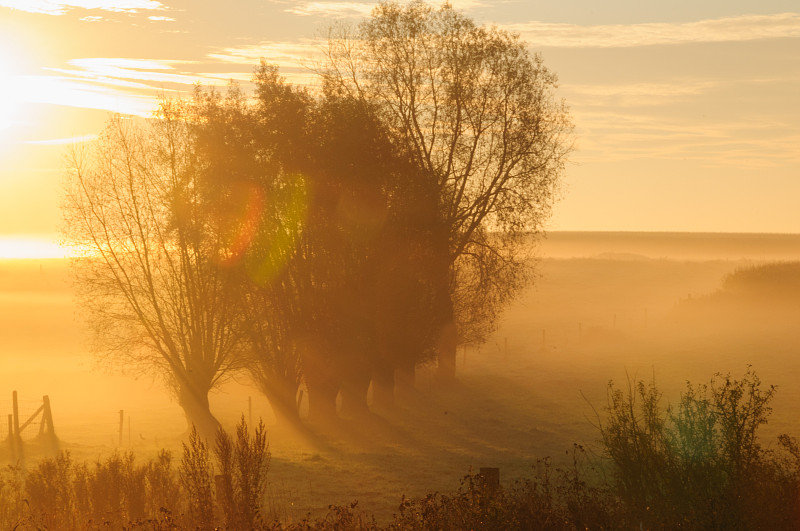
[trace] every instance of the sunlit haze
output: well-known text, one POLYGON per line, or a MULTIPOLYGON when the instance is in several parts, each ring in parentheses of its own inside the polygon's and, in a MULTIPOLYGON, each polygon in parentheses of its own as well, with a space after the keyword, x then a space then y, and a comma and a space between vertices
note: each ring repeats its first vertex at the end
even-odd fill
MULTIPOLYGON (((627 1, 604 5, 583 1, 554 5, 516 1, 454 1, 454 6, 480 22, 497 24, 519 33, 560 78, 560 95, 569 103, 576 126, 573 151, 558 205, 547 228, 556 230, 693 231, 720 232, 800 232, 795 198, 800 197, 800 129, 800 14, 794 1, 778 0, 688 4, 656 4, 627 1)), ((351 23, 368 14, 373 2, 260 2, 239 0, 219 6, 187 1, 0 1, 0 155, 0 233, 50 234, 58 231, 60 186, 66 145, 96 136, 111 111, 146 116, 155 108, 159 95, 188 96, 195 83, 223 86, 233 79, 247 86, 254 66, 261 57, 280 65, 282 73, 296 83, 313 83, 309 68, 319 56, 319 38, 331 23, 351 23)))
POLYGON ((32 237, 18 236, 9 236, 5 237, 0 237, 0 259, 13 259, 30 258, 35 259, 58 258, 64 258, 68 256, 68 252, 57 244, 51 241, 32 237))
POLYGON ((561 0, 226 0, 0 0, 0 529, 365 529, 800 529, 800 0, 561 0))

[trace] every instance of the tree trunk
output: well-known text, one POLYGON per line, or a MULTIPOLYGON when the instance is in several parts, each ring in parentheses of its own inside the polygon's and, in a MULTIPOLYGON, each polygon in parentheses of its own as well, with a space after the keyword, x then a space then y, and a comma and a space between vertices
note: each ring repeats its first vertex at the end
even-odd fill
POLYGON ((301 423, 297 401, 297 388, 293 383, 274 381, 269 382, 263 382, 260 386, 262 391, 268 400, 275 416, 277 425, 281 427, 298 427, 301 423))
POLYGON ((308 389, 309 411, 308 420, 313 424, 330 424, 336 420, 336 398, 339 392, 335 387, 327 385, 309 385, 308 389))
POLYGON ((373 394, 373 407, 377 410, 387 411, 393 409, 395 405, 395 370, 387 364, 375 369, 372 376, 373 394))
POLYGON ((413 360, 403 360, 396 369, 395 374, 395 396, 400 400, 409 398, 414 395, 416 381, 415 374, 416 362, 413 360))
POLYGON ((370 381, 370 377, 368 372, 364 370, 354 370, 343 378, 341 390, 342 392, 342 416, 349 418, 363 418, 369 414, 369 409, 367 401, 367 397, 370 381))
POLYGON ((309 422, 316 424, 330 424, 336 420, 336 399, 339 389, 336 379, 325 371, 311 368, 306 363, 306 380, 308 391, 309 414, 308 417, 309 422))
POLYGON ((211 412, 208 397, 209 388, 201 389, 206 386, 201 386, 194 382, 179 383, 178 396, 178 401, 183 410, 187 420, 187 424, 190 431, 193 425, 199 434, 204 438, 208 440, 213 440, 220 425, 218 421, 211 412))
POLYGON ((456 328, 454 323, 450 321, 442 328, 437 346, 437 355, 438 359, 437 374, 437 378, 440 384, 445 385, 451 385, 455 382, 457 345, 458 341, 456 328))

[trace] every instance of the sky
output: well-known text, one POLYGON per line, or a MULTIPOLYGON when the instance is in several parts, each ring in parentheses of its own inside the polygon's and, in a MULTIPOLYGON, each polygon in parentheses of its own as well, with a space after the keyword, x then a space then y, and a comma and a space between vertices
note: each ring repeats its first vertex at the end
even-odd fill
MULTIPOLYGON (((561 0, 453 0, 452 5, 481 24, 494 24, 519 34, 559 78, 558 96, 567 101, 575 126, 572 152, 549 230, 752 232, 800 233, 800 4, 795 0, 717 0, 660 2, 637 0, 561 0)), ((221 3, 190 0, 0 0, 0 255, 21 246, 9 242, 31 237, 56 239, 61 222, 60 203, 65 172, 65 155, 70 146, 94 139, 112 112, 148 116, 156 106, 160 94, 189 97, 195 83, 224 86, 232 79, 246 86, 260 57, 277 64, 290 82, 313 83, 312 68, 322 37, 331 24, 354 23, 368 15, 376 3, 356 1, 229 0, 221 3)))

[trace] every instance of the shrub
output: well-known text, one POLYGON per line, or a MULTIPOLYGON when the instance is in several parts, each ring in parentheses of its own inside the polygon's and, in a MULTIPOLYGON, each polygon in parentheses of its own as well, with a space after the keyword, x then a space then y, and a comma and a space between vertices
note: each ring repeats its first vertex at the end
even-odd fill
POLYGON ((563 530, 586 529, 617 529, 626 527, 627 516, 623 507, 611 491, 596 475, 597 470, 588 461, 583 447, 576 444, 571 452, 572 465, 566 468, 554 467, 549 459, 539 460, 533 471, 532 477, 516 481, 508 489, 488 490, 480 475, 467 475, 457 492, 449 495, 434 493, 412 501, 404 497, 391 527, 400 530, 458 529, 491 530, 522 529, 563 530))
POLYGON ((228 433, 221 429, 217 433, 215 451, 220 473, 216 478, 217 500, 223 509, 227 526, 231 529, 239 529, 252 528, 262 520, 262 511, 267 487, 266 478, 269 467, 270 455, 266 438, 266 431, 262 421, 260 421, 251 439, 248 433, 248 428, 243 416, 236 430, 235 442, 228 433))
POLYGON ((3 473, 0 477, 0 529, 14 529, 19 527, 23 524, 26 505, 24 491, 24 469, 18 464, 16 465, 9 465, 3 469, 3 473))
POLYGON ((73 488, 73 477, 72 462, 68 452, 63 452, 53 459, 45 459, 33 470, 28 473, 25 482, 25 488, 31 512, 35 514, 37 519, 45 528, 55 528, 57 523, 63 528, 75 526, 74 517, 75 498, 73 488))
POLYGON ((180 483, 187 498, 188 517, 192 526, 198 529, 210 529, 214 527, 214 501, 212 481, 212 467, 209 455, 208 446, 193 425, 188 444, 183 443, 183 455, 179 471, 180 483))
POLYGON ((799 451, 793 455, 790 438, 782 437, 784 452, 795 457, 794 465, 774 452, 765 451, 758 442, 757 429, 768 421, 776 387, 762 388, 760 380, 749 367, 742 379, 737 380, 728 375, 717 374, 708 385, 694 387, 689 382, 676 407, 661 407, 661 395, 654 383, 629 382, 627 394, 609 384, 608 418, 600 427, 604 451, 612 466, 614 488, 633 516, 645 526, 653 528, 725 529, 788 528, 800 525, 796 515, 799 451))

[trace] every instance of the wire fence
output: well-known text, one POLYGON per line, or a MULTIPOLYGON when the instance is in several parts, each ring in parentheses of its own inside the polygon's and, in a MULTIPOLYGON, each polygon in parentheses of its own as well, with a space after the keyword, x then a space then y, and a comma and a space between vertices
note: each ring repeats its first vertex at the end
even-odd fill
POLYGON ((38 436, 43 430, 43 423, 45 422, 44 407, 45 399, 17 398, 17 414, 15 420, 14 409, 14 401, 12 396, 0 398, 0 419, 6 420, 8 426, 4 430, 4 440, 11 436, 19 428, 19 437, 23 442, 30 441, 38 436))

